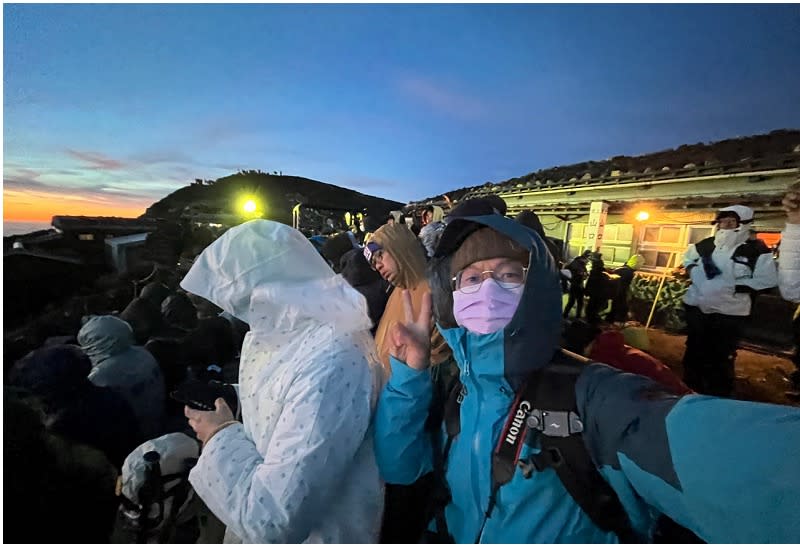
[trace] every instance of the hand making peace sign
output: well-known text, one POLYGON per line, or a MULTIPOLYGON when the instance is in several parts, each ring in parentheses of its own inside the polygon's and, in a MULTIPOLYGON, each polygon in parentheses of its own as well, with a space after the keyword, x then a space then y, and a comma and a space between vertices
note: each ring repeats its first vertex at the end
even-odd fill
POLYGON ((430 344, 432 316, 431 312, 432 306, 431 293, 426 291, 423 295, 420 312, 415 319, 413 312, 411 294, 406 289, 402 293, 405 315, 405 321, 394 323, 391 328, 390 337, 391 345, 390 354, 410 367, 419 370, 425 370, 430 364, 430 344))

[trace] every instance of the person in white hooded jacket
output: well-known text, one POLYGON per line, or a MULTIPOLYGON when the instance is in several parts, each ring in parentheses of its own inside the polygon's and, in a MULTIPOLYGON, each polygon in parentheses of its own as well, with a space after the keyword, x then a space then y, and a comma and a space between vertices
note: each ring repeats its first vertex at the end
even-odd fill
POLYGON ((374 456, 370 420, 383 381, 371 333, 365 298, 334 272, 304 236, 288 226, 267 220, 254 220, 230 229, 202 252, 180 285, 185 289, 208 300, 251 326, 241 350, 238 391, 243 424, 235 421, 223 399, 217 399, 215 411, 184 410, 189 422, 204 445, 199 461, 190 474, 191 485, 213 513, 227 526, 226 542, 284 543, 373 543, 378 539, 384 492, 374 456))
POLYGON ((689 246, 684 255, 683 264, 691 278, 691 284, 684 296, 687 327, 686 349, 683 357, 684 381, 688 387, 699 393, 718 396, 732 396, 734 386, 734 361, 744 322, 751 313, 753 294, 778 285, 776 264, 768 247, 760 240, 750 238, 749 226, 754 216, 754 210, 741 204, 719 209, 714 224, 718 225, 715 235, 689 246))

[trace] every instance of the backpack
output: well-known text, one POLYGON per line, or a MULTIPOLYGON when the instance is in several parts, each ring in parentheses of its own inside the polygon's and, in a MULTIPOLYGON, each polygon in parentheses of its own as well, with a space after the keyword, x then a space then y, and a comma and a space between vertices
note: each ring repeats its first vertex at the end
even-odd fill
MULTIPOLYGON (((614 490, 599 473, 583 441, 583 423, 577 411, 575 385, 578 377, 590 360, 561 349, 547 366, 531 374, 512 405, 492 459, 492 489, 488 507, 476 540, 480 538, 484 527, 493 510, 498 490, 512 479, 518 466, 527 479, 535 472, 553 468, 569 494, 599 528, 614 532, 623 543, 637 543, 641 542, 633 530, 626 512, 614 490), (526 437, 533 431, 537 432, 541 452, 530 456, 527 460, 518 460, 526 437)), ((448 454, 453 441, 460 431, 460 405, 467 391, 456 376, 447 388, 435 390, 426 427, 432 436, 433 452, 434 481, 429 511, 436 524, 436 534, 428 542, 450 543, 454 541, 447 528, 444 510, 451 499, 445 477, 448 454), (442 421, 447 435, 443 445, 441 431, 442 421)))
MULTIPOLYGON (((737 263, 747 265, 751 272, 751 278, 755 270, 757 262, 760 256, 771 252, 769 248, 763 241, 757 239, 755 240, 748 240, 738 246, 733 252, 731 259, 737 263)), ((711 260, 711 256, 715 249, 714 237, 709 237, 698 242, 695 247, 704 264, 711 260)), ((757 293, 759 292, 746 285, 735 285, 735 292, 740 293, 748 293, 754 299, 757 293)))

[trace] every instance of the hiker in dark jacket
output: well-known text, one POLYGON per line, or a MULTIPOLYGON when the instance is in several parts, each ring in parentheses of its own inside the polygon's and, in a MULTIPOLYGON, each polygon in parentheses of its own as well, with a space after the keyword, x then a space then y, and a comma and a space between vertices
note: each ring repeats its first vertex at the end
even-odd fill
POLYGON ((165 386, 163 376, 153 356, 143 348, 133 344, 133 333, 130 326, 124 320, 106 314, 105 316, 91 316, 78 333, 78 341, 92 362, 92 369, 89 375, 90 380, 94 385, 111 387, 121 393, 136 415, 142 431, 147 439, 161 434, 165 402, 165 386))
POLYGON ((51 544, 66 544, 108 543, 118 501, 114 491, 117 471, 100 450, 65 439, 48 431, 43 424, 41 410, 31 394, 17 388, 5 387, 3 399, 3 464, 4 472, 3 541, 10 543, 51 544))
POLYGON ((637 254, 630 257, 622 267, 616 269, 611 272, 619 278, 612 299, 612 307, 606 319, 610 322, 623 322, 627 321, 629 308, 628 303, 629 290, 634 278, 636 269, 641 266, 643 260, 642 256, 637 254))
POLYGON ((600 364, 582 362, 558 349, 561 301, 556 266, 541 238, 527 227, 485 210, 449 222, 428 272, 432 295, 425 297, 420 313, 409 313, 392 331, 391 376, 381 395, 374 421, 376 454, 383 478, 390 483, 410 484, 436 468, 445 488, 440 511, 433 512, 429 530, 438 530, 438 539, 466 543, 607 543, 647 541, 661 512, 710 543, 799 542, 796 518, 800 510, 800 474, 796 473, 800 454, 800 408, 695 395, 678 396, 650 379, 600 364), (459 398, 444 408, 446 419, 428 423, 434 389, 430 371, 429 338, 432 306, 438 327, 452 349, 460 371, 459 398), (581 488, 584 506, 579 504, 560 477, 583 476, 558 456, 583 450, 588 471, 596 470, 608 495, 581 488), (555 376, 563 381, 548 397, 563 396, 566 410, 536 404, 542 391, 537 378, 555 376), (583 507, 598 504, 608 506, 613 499, 620 509, 619 520, 600 527, 583 507), (565 452, 539 451, 544 442, 551 447, 561 441, 565 452), (533 399, 523 398, 531 388, 538 393, 533 399), (454 415, 459 429, 447 427, 454 415))
POLYGON ((189 333, 196 327, 198 322, 196 309, 185 293, 176 293, 169 296, 163 301, 161 306, 162 322, 161 328, 153 334, 144 346, 155 358, 158 363, 164 377, 167 392, 172 391, 185 377, 187 364, 184 354, 183 342, 189 333))
POLYGON ((341 274, 349 284, 363 295, 367 301, 368 313, 373 325, 371 331, 374 335, 390 294, 392 286, 379 275, 369 264, 360 249, 354 249, 344 254, 341 259, 341 274))
POLYGON ((610 288, 610 280, 608 275, 604 268, 604 263, 598 254, 591 259, 591 268, 588 275, 585 287, 585 295, 589 298, 586 308, 586 319, 591 324, 599 324, 601 320, 600 313, 605 310, 608 304, 610 288))
POLYGON ((95 386, 87 379, 91 369, 91 362, 86 354, 77 346, 65 345, 54 345, 33 351, 17 362, 12 370, 10 380, 12 384, 24 388, 40 399, 45 416, 45 424, 48 431, 73 441, 91 446, 102 451, 118 469, 129 452, 144 440, 133 411, 122 397, 109 388, 95 386))
POLYGON ((571 275, 569 282, 569 294, 568 301, 563 312, 563 317, 566 318, 574 305, 577 304, 577 308, 575 318, 580 320, 583 310, 585 289, 584 284, 588 276, 587 264, 592 251, 586 250, 583 254, 573 259, 566 267, 571 275))
POLYGON ((162 319, 159 305, 146 298, 138 297, 132 300, 124 310, 120 313, 118 317, 128 323, 131 327, 134 337, 134 342, 139 345, 143 345, 162 327, 162 319))

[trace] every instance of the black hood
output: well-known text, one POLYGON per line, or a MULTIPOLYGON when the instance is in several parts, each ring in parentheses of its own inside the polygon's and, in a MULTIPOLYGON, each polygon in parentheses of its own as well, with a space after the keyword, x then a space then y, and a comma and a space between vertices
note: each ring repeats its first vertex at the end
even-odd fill
POLYGON ((356 287, 376 282, 382 279, 379 273, 372 269, 363 254, 362 249, 353 249, 344 254, 341 258, 340 264, 341 274, 351 286, 356 287))
MULTIPOLYGON (((451 260, 453 254, 470 234, 484 227, 489 227, 507 236, 530 252, 527 281, 519 306, 509 325, 505 326, 503 338, 504 374, 511 385, 517 389, 532 370, 540 368, 549 363, 558 347, 560 338, 562 301, 558 270, 554 260, 544 241, 535 231, 499 214, 479 215, 452 219, 443 234, 435 255, 429 264, 428 279, 431 287, 435 319, 451 348, 467 329, 458 326, 453 315, 451 260)), ((473 338, 479 335, 469 334, 473 338)))

